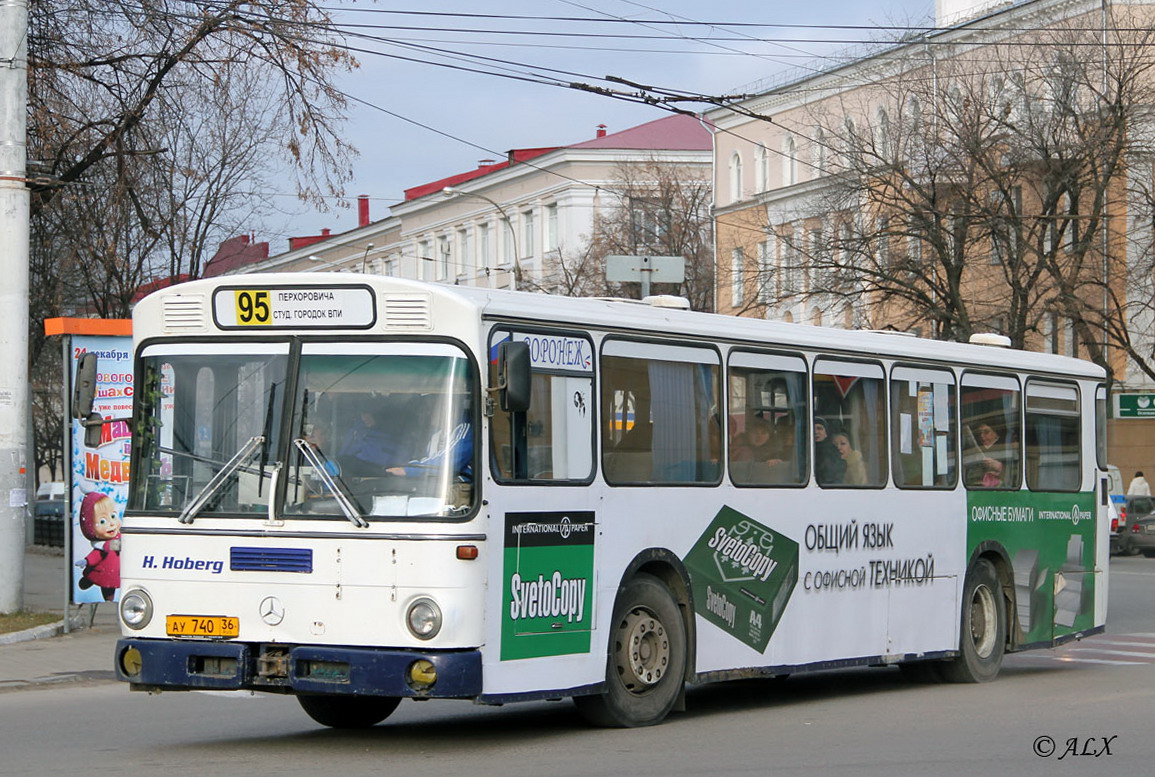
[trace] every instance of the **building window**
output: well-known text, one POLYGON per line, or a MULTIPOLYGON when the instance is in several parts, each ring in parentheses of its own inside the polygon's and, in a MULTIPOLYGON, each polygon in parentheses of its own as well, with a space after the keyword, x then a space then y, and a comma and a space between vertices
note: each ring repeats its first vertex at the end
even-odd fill
POLYGON ((844 122, 844 133, 845 135, 843 145, 844 150, 843 159, 844 167, 849 170, 856 169, 860 160, 859 158, 861 147, 861 143, 855 123, 852 118, 847 117, 844 122))
POLYGON ((824 131, 818 127, 815 131, 812 147, 812 162, 816 173, 823 174, 827 171, 827 143, 824 131))
POLYGON ((638 248, 654 248, 661 245, 669 232, 668 215, 660 202, 641 198, 630 198, 630 211, 632 235, 629 236, 630 242, 638 248))
POLYGON ((797 171, 796 144, 793 136, 787 135, 783 142, 783 185, 788 186, 797 183, 797 171))
POLYGON ((737 247, 732 250, 731 261, 731 283, 732 303, 734 307, 741 306, 744 302, 743 274, 745 259, 745 253, 743 248, 737 247))
POLYGON ((531 210, 527 210, 522 213, 523 235, 523 244, 520 249, 521 256, 517 258, 527 258, 535 256, 535 225, 534 212, 531 210))
POLYGON ((559 248, 558 217, 558 206, 555 202, 546 206, 546 227, 544 251, 552 251, 559 248))
POLYGON ((744 196, 744 191, 742 177, 743 174, 741 156, 736 152, 731 155, 730 166, 730 183, 731 201, 736 202, 741 201, 744 196))
POLYGON ((758 145, 756 155, 756 188, 758 192, 765 192, 770 188, 769 177, 769 153, 767 148, 762 145, 758 145))
POLYGON ((890 241, 891 236, 890 231, 889 217, 882 216, 878 218, 877 227, 877 267, 881 270, 888 270, 891 264, 890 241))
POLYGON ((471 260, 469 241, 469 234, 467 228, 462 228, 457 231, 457 264, 456 271, 457 275, 472 275, 473 271, 471 260))
POLYGON ((502 256, 504 265, 513 265, 515 259, 516 249, 514 242, 514 228, 510 219, 502 217, 502 221, 501 238, 503 246, 502 256))
POLYGON ((775 269, 776 271, 774 233, 767 233, 766 239, 759 244, 758 271, 758 287, 760 291, 760 302, 769 303, 773 301, 774 293, 775 269))
POLYGON ((452 261, 452 248, 450 240, 448 236, 443 236, 438 239, 438 253, 436 267, 436 280, 444 280, 450 276, 452 261))
POLYGON ((1019 215, 1022 211, 1022 190, 1020 186, 1015 186, 1007 193, 998 192, 992 195, 993 207, 993 223, 991 239, 992 246, 990 264, 999 265, 1016 259, 1018 254, 1019 215))
POLYGON ((876 116, 877 129, 876 144, 876 153, 881 156, 883 161, 888 161, 891 155, 892 142, 893 136, 889 116, 886 110, 880 107, 877 111, 876 116))
POLYGON ((477 231, 477 257, 480 268, 488 269, 490 264, 490 258, 491 254, 490 245, 490 226, 488 221, 479 225, 477 231))
POLYGON ((1058 316, 1053 313, 1043 314, 1042 323, 1043 352, 1053 354, 1059 353, 1059 344, 1058 339, 1059 335, 1058 316))
POLYGON ((422 280, 432 280, 434 271, 431 250, 431 243, 427 239, 420 242, 418 250, 418 277, 422 280))

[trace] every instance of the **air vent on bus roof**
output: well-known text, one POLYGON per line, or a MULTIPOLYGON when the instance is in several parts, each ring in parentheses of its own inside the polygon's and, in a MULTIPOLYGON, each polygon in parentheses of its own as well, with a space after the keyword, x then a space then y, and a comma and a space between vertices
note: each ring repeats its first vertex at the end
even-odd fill
POLYGON ((415 293, 407 294, 387 294, 384 299, 384 323, 386 328, 410 330, 428 330, 432 329, 431 310, 431 298, 429 294, 415 293))
POLYGON ((163 300, 163 328, 166 333, 177 332, 202 331, 206 327, 205 308, 205 297, 201 294, 174 294, 166 296, 163 300))
POLYGON ((642 298, 644 303, 653 307, 684 310, 690 310, 690 301, 685 297, 673 295, 652 295, 642 298))
POLYGON ((1006 348, 1010 348, 1012 344, 1010 338, 1000 334, 994 333, 973 333, 969 339, 969 343, 1006 348))

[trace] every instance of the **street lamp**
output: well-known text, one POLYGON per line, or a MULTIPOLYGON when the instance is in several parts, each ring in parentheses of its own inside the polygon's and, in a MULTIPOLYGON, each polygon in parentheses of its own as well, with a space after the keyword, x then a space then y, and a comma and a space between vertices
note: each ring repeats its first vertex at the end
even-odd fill
POLYGON ((319 256, 315 255, 310 255, 306 258, 311 262, 317 263, 319 267, 336 267, 340 269, 345 269, 345 261, 334 261, 326 260, 319 256))
MULTIPOLYGON (((318 263, 320 267, 336 267, 343 270, 348 268, 348 259, 330 261, 314 254, 308 256, 307 259, 312 262, 318 263)), ((374 247, 374 243, 370 242, 366 244, 361 261, 361 270, 362 274, 367 274, 367 257, 374 247)))
POLYGON ((451 186, 447 186, 442 189, 442 193, 448 197, 469 196, 476 197, 485 201, 494 207, 500 214, 510 233, 511 243, 513 247, 513 263, 514 289, 519 290, 522 285, 522 269, 520 263, 516 232, 512 220, 502 205, 485 195, 474 192, 467 192, 451 186))

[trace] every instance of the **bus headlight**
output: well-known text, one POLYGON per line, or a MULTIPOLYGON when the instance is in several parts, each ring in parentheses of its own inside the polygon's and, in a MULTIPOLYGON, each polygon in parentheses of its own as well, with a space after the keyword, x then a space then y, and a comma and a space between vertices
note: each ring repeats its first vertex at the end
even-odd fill
POLYGON ((442 614, 440 608, 432 599, 423 597, 416 600, 408 608, 406 619, 407 625, 411 633, 416 637, 423 640, 430 640, 438 634, 442 625, 442 614))
POLYGON ((134 630, 138 630, 147 626, 151 620, 153 612, 153 606, 150 598, 144 590, 136 589, 124 595, 120 603, 120 612, 121 618, 125 625, 134 630))

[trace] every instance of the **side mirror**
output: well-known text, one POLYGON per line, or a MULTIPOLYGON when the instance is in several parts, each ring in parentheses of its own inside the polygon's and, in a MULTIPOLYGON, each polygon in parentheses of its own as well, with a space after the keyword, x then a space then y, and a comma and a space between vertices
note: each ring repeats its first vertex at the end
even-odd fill
POLYGON ((524 412, 529 409, 531 401, 531 364, 529 346, 525 342, 505 341, 498 346, 498 388, 500 392, 500 407, 504 412, 524 412))
POLYGON ((98 365, 98 356, 93 353, 85 353, 80 358, 77 365, 72 409, 74 417, 81 420, 81 424, 84 428, 86 447, 95 448, 100 446, 104 418, 93 410, 96 392, 96 380, 98 365))
POLYGON ((86 352, 80 358, 77 366, 72 407, 74 417, 87 421, 91 419, 96 392, 96 381, 98 362, 96 353, 86 352))

